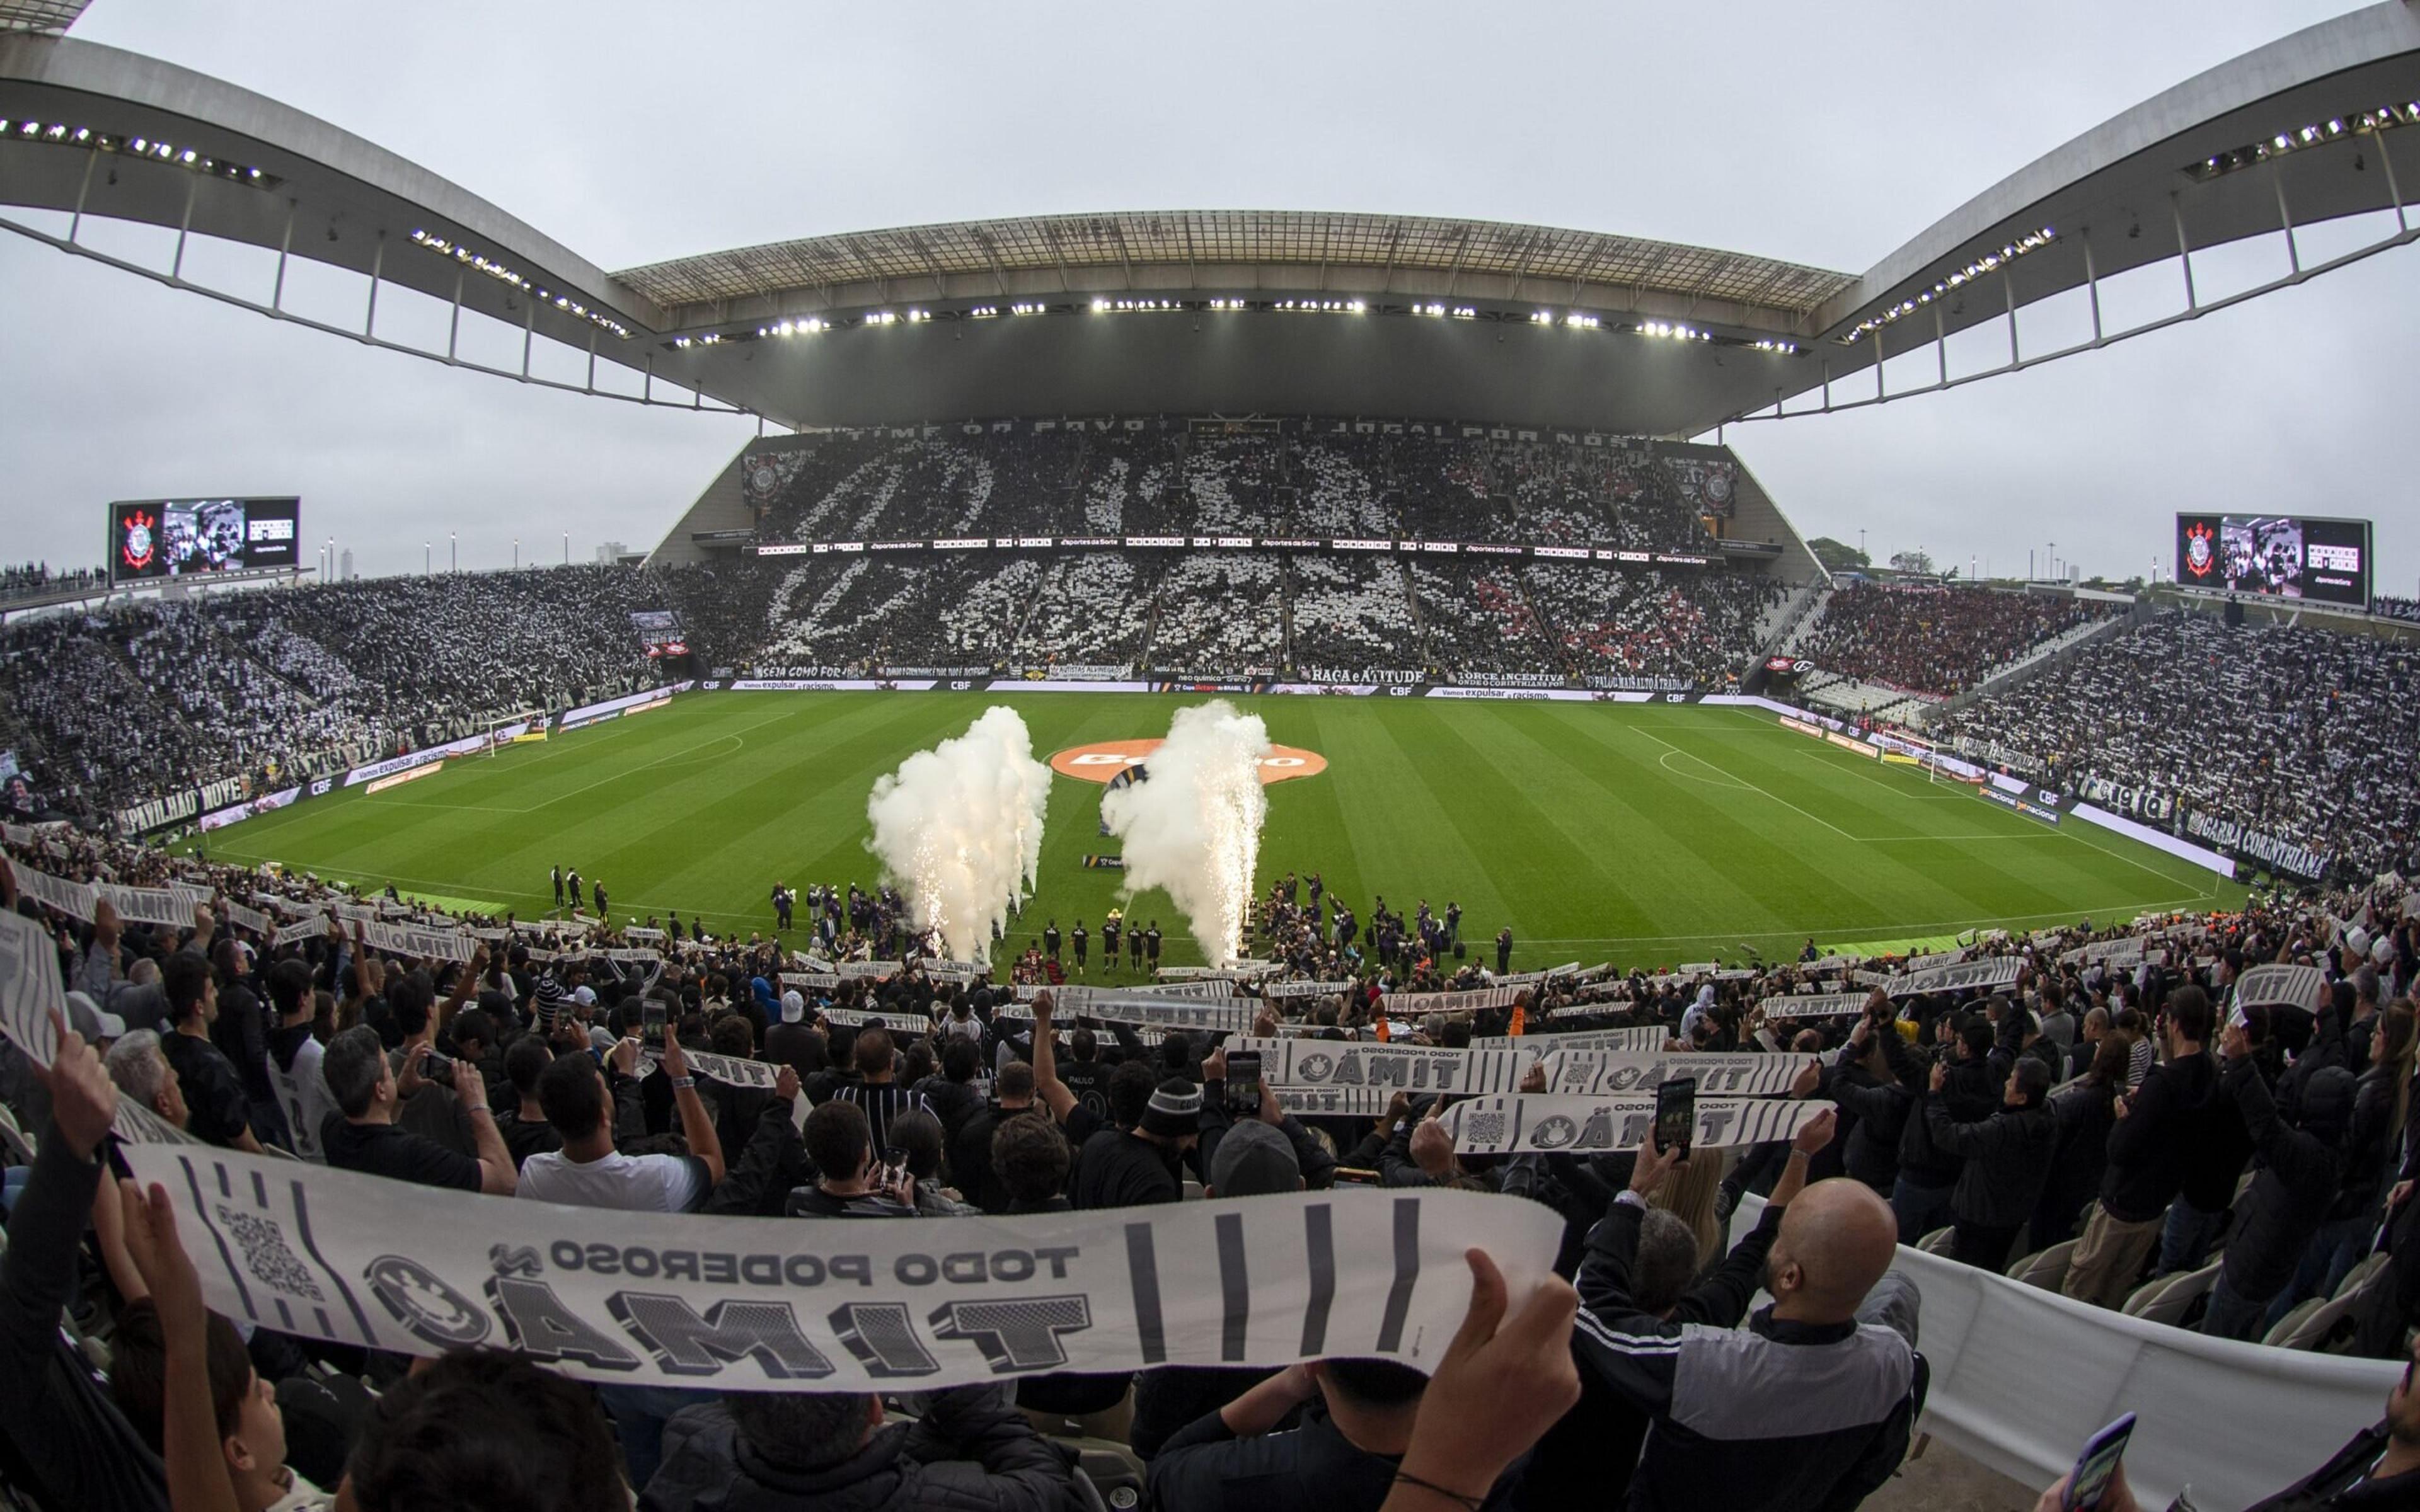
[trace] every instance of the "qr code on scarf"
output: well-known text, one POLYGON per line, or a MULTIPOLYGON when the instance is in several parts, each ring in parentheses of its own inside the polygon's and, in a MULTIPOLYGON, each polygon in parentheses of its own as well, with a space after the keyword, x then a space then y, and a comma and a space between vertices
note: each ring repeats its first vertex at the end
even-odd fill
POLYGON ((1507 1136, 1506 1119, 1502 1113, 1490 1112, 1471 1114, 1463 1125, 1464 1140, 1472 1147, 1483 1147, 1501 1143, 1507 1136))
POLYGON ((221 1227, 243 1251, 246 1267, 257 1281, 291 1296, 317 1302, 325 1300, 308 1268, 287 1249, 281 1227, 274 1222, 254 1214, 240 1212, 221 1205, 215 1211, 221 1227))

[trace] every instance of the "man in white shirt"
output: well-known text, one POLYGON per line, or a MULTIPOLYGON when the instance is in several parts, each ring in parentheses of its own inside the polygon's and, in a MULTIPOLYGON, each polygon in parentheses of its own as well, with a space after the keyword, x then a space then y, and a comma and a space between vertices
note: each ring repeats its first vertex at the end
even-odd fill
POLYGON ((715 1124, 695 1088, 678 1041, 667 1025, 661 1070, 671 1079, 690 1155, 625 1155, 615 1149, 616 1103, 636 1100, 639 1082, 634 1073, 640 1044, 634 1037, 617 1042, 604 1066, 585 1055, 562 1055, 538 1077, 539 1104, 565 1142, 561 1150, 532 1155, 523 1165, 516 1195, 542 1201, 630 1211, 678 1212, 693 1211, 723 1177, 724 1165, 715 1124))
MULTIPOLYGON (((616 1104, 623 1103, 631 1124, 638 1124, 637 1038, 626 1038, 614 1045, 603 1064, 582 1051, 560 1055, 537 1079, 539 1106, 565 1141, 560 1150, 531 1155, 523 1164, 515 1195, 547 1202, 639 1211, 680 1212, 695 1211, 725 1173, 716 1125, 698 1094, 672 1024, 666 1023, 660 1069, 671 1081, 690 1155, 620 1153, 615 1145, 616 1104)), ((675 1412, 714 1398, 712 1394, 662 1387, 606 1386, 597 1388, 614 1421, 631 1484, 644 1488, 660 1461, 663 1426, 675 1412)))

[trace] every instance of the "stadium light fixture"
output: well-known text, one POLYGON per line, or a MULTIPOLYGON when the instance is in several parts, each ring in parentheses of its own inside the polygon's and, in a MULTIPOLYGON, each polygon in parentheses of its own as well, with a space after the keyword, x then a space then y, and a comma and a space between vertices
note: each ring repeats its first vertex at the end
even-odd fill
POLYGON ((2357 136, 2371 134, 2420 123, 2420 100, 2398 105, 2383 105, 2363 112, 2303 125, 2252 144, 2214 155, 2191 166, 2187 171, 2200 180, 2209 179, 2254 166, 2289 153, 2357 136))
POLYGON ((600 312, 589 310, 584 304, 535 285, 532 279, 498 259, 493 259, 417 227, 410 234, 410 239, 416 245, 440 255, 449 256, 458 262, 554 306, 561 311, 577 316, 618 337, 627 338, 630 332, 626 326, 600 312))
POLYGON ((972 307, 967 312, 968 317, 973 319, 996 318, 1000 312, 996 306, 984 305, 972 307))
POLYGON ((930 312, 920 308, 911 308, 906 314, 906 320, 910 324, 928 322, 932 317, 930 312))
POLYGON ((1601 329, 1601 320, 1599 316, 1574 312, 1566 316, 1563 322, 1567 328, 1591 330, 1601 329))
POLYGON ((1011 304, 1010 310, 1011 316, 1027 316, 1047 314, 1047 305, 1038 302, 1022 301, 1011 304))
POLYGON ((225 162, 193 149, 183 149, 146 137, 123 138, 69 123, 36 119, 18 121, 0 119, 0 135, 44 144, 82 147, 109 154, 141 156, 217 177, 266 189, 283 181, 265 175, 256 167, 225 162))
POLYGON ((1543 310, 1533 311, 1530 318, 1533 325, 1551 326, 1554 322, 1554 317, 1551 312, 1543 310))
POLYGON ((1927 289, 1859 322, 1855 327, 1836 339, 1841 345, 1852 346, 1868 335, 1893 323, 1973 281, 2003 269, 2019 258, 2052 243, 2058 236, 2054 227, 2044 226, 1995 250, 1983 254, 1927 289))
POLYGON ((862 318, 862 323, 867 326, 885 327, 897 323, 899 317, 896 312, 883 310, 868 312, 862 318))
POLYGON ((1209 308, 1214 311, 1225 312, 1230 311, 1241 311, 1247 308, 1247 301, 1239 299, 1231 299, 1219 298, 1209 301, 1209 308))

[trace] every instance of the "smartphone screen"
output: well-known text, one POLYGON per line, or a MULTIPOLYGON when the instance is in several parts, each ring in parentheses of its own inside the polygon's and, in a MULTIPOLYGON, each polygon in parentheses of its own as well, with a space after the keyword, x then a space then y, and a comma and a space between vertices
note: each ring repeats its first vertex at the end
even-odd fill
POLYGON ((2064 1512, 2091 1512, 2098 1507, 2122 1458, 2135 1422, 2135 1414, 2128 1412, 2094 1435, 2085 1446, 2071 1475, 2062 1504, 2064 1512))
POLYGON ((885 1184, 893 1184, 907 1174, 908 1159, 907 1151, 899 1147, 885 1147, 883 1153, 884 1177, 885 1184))
POLYGON ((419 1073, 425 1080, 450 1083, 453 1075, 453 1062, 434 1049, 425 1051, 419 1073))
POLYGON ((1663 1150, 1678 1149, 1685 1153, 1690 1149, 1695 1128, 1695 1105, 1698 1083, 1695 1077, 1681 1077, 1663 1082, 1657 1087, 1654 1123, 1656 1148, 1663 1150))
POLYGON ((1241 1113, 1256 1113, 1259 1107, 1262 1072, 1262 1055, 1257 1052, 1231 1051, 1227 1057, 1226 1102, 1230 1110, 1241 1113))
POLYGON ((643 1023, 645 1028, 652 1031, 660 1030, 666 1023, 666 1011, 662 1002, 651 998, 643 1007, 643 1023))

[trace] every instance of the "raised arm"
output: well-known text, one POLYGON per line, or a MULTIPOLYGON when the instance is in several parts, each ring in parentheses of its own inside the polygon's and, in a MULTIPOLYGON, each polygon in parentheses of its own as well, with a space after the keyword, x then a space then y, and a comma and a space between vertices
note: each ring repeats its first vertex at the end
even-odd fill
POLYGON ((1077 1098, 1056 1073, 1054 1039, 1051 1019, 1055 1000, 1047 990, 1036 994, 1032 1005, 1033 1017, 1032 1059, 1036 1091, 1057 1120, 1063 1124, 1077 1105, 1077 1098))
POLYGON ((719 1183, 725 1176, 725 1164, 714 1119, 706 1109, 685 1063, 685 1056, 676 1037, 676 1026, 668 1019, 663 1029, 662 1066, 675 1089, 675 1103, 690 1153, 707 1166, 710 1183, 719 1183))

